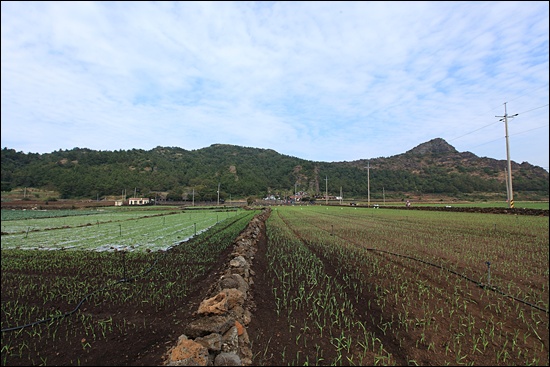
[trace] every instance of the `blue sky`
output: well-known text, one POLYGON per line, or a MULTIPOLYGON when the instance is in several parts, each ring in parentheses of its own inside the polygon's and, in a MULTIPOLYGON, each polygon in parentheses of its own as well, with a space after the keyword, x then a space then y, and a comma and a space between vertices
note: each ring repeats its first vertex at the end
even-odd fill
POLYGON ((496 116, 504 116, 504 102, 509 116, 519 114, 508 123, 511 160, 549 168, 549 2, 542 2, 110 2, 1 2, 1 145, 22 152, 44 153, 77 147, 101 150, 151 149, 158 146, 180 147, 191 151, 219 143, 275 150, 282 154, 315 161, 347 161, 398 155, 434 138, 443 138, 459 151, 469 151, 483 158, 506 159, 505 126, 496 116))

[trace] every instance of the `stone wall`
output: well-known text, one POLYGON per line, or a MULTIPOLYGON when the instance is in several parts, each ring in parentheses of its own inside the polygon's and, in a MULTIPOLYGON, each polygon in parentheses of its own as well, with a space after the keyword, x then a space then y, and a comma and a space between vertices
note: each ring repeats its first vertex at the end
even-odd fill
POLYGON ((270 213, 270 209, 264 209, 261 213, 255 216, 250 222, 247 227, 234 242, 234 248, 228 263, 224 267, 220 279, 209 288, 208 295, 200 304, 195 314, 199 317, 184 327, 184 334, 178 338, 177 345, 169 350, 165 365, 172 366, 246 366, 252 364, 252 356, 251 345, 247 330, 252 317, 251 310, 254 304, 251 295, 250 288, 253 283, 254 272, 252 268, 252 264, 261 232, 270 213))

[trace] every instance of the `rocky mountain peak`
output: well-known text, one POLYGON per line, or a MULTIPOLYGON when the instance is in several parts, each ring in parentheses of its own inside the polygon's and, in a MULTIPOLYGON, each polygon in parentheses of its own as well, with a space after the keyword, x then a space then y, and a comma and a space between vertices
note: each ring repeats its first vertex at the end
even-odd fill
POLYGON ((444 139, 440 138, 436 138, 421 144, 410 150, 405 153, 410 154, 421 155, 428 154, 432 154, 453 153, 459 153, 454 147, 447 143, 444 139))

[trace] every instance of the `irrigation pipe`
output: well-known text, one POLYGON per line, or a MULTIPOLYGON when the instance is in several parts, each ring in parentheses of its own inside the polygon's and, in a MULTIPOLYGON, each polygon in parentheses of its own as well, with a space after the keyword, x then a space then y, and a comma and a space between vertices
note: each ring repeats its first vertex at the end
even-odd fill
MULTIPOLYGON (((455 271, 433 263, 420 259, 415 258, 407 255, 404 255, 374 248, 366 248, 367 251, 372 251, 381 252, 400 257, 403 257, 411 260, 418 261, 431 266, 444 270, 461 277, 473 283, 482 288, 491 290, 519 302, 544 312, 548 315, 549 310, 528 302, 524 300, 503 292, 496 287, 480 283, 466 276, 455 271)), ((297 234, 282 216, 277 212, 279 216, 288 227, 305 243, 297 234)), ((348 241, 348 239, 338 236, 336 236, 343 240, 348 241)), ((324 231, 328 231, 322 228, 316 227, 324 231)), ((358 246, 356 243, 351 242, 353 245, 358 246)), ((332 231, 329 235, 333 236, 332 231)))
POLYGON ((503 292, 496 287, 478 282, 466 276, 455 271, 433 263, 420 259, 415 258, 410 256, 399 254, 384 250, 380 250, 375 248, 366 248, 367 251, 374 251, 386 253, 392 255, 409 259, 421 262, 428 265, 447 271, 463 278, 473 283, 482 288, 491 290, 505 296, 529 306, 535 308, 548 314, 550 311, 541 307, 503 292))
POLYGON ((146 270, 142 272, 142 274, 132 278, 123 278, 113 283, 114 284, 107 285, 92 292, 85 296, 72 311, 63 314, 40 320, 27 324, 19 326, 8 328, 2 329, 1 332, 13 331, 29 327, 55 320, 56 319, 68 317, 78 311, 81 306, 88 298, 94 294, 112 287, 120 283, 133 281, 140 277, 147 275, 156 265, 161 257, 162 256, 166 256, 167 252, 164 252, 158 256, 150 267, 146 270))
MULTIPOLYGON (((113 283, 114 284, 107 285, 92 292, 85 296, 72 311, 63 314, 40 320, 30 323, 23 325, 2 329, 0 331, 2 332, 6 332, 18 330, 55 320, 60 318, 64 318, 74 314, 89 297, 98 292, 105 290, 118 284, 124 282, 128 282, 136 280, 138 277, 142 277, 149 273, 155 267, 161 256, 166 256, 169 252, 164 252, 158 256, 150 267, 139 275, 133 278, 123 278, 113 283)), ((222 229, 224 229, 233 223, 231 223, 222 229)))
POLYGON ((1 332, 5 332, 19 330, 27 327, 31 327, 40 324, 55 320, 55 319, 64 318, 69 316, 75 313, 88 298, 94 294, 112 287, 120 283, 126 282, 130 282, 134 281, 138 278, 147 275, 156 265, 161 257, 162 256, 166 256, 167 252, 164 252, 158 256, 150 267, 146 270, 142 272, 142 274, 132 278, 123 278, 109 285, 104 286, 86 295, 78 304, 75 309, 67 313, 40 320, 27 324, 9 328, 2 329, 1 332))
MULTIPOLYGON (((13 331, 29 327, 55 320, 56 319, 68 317, 78 311, 82 304, 90 297, 94 294, 112 287, 120 283, 125 282, 129 282, 133 281, 137 279, 137 277, 132 278, 123 278, 113 283, 114 284, 107 285, 92 292, 85 296, 72 311, 63 314, 40 320, 27 324, 9 328, 2 329, 1 332, 6 332, 13 331)), ((150 267, 140 275, 143 276, 147 274, 151 271, 158 261, 160 257, 158 257, 150 267)), ((162 254, 165 255, 166 253, 162 254)))
POLYGON ((121 282, 130 281, 126 279, 122 279, 110 285, 102 287, 87 295, 81 300, 74 310, 71 311, 64 314, 59 315, 44 319, 31 323, 19 326, 8 328, 2 329, 1 332, 13 331, 33 326, 51 321, 69 316, 76 312, 87 299, 95 293, 102 291, 117 284, 121 282))

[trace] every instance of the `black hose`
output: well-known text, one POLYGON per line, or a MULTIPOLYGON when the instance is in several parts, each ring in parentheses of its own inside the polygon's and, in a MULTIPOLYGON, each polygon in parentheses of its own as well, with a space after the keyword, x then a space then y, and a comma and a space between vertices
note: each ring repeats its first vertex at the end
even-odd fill
MULTIPOLYGON (((450 272, 467 280, 473 283, 482 288, 491 290, 500 294, 544 312, 548 315, 549 310, 515 297, 511 295, 505 293, 501 291, 497 288, 489 285, 485 285, 474 280, 466 276, 455 271, 433 263, 420 259, 415 258, 407 255, 404 255, 374 248, 366 248, 367 251, 374 251, 381 252, 400 257, 403 257, 411 260, 418 261, 431 266, 450 272)), ((286 225, 296 234, 296 233, 279 213, 277 213, 286 225)), ((360 246, 352 241, 352 244, 358 247, 360 246)), ((347 241, 347 239, 342 237, 338 236, 340 238, 347 241)), ((317 227, 324 231, 328 231, 319 227, 317 227)), ((329 235, 334 236, 333 231, 329 235)))
POLYGON ((27 324, 9 328, 2 329, 1 332, 13 331, 33 326, 51 321, 69 316, 76 312, 87 299, 95 293, 102 291, 111 287, 119 283, 129 281, 128 279, 122 279, 112 284, 103 287, 94 291, 94 292, 90 293, 83 298, 75 308, 75 309, 67 313, 40 320, 27 324))
POLYGON ((440 269, 445 270, 463 278, 473 283, 482 288, 491 290, 516 301, 520 302, 544 312, 548 314, 550 311, 539 306, 505 293, 500 290, 496 287, 480 283, 466 276, 455 271, 433 263, 420 259, 405 255, 390 252, 390 251, 375 249, 377 248, 366 248, 366 250, 371 251, 376 251, 385 253, 396 256, 402 257, 413 260, 421 262, 428 265, 433 266, 440 269))
MULTIPOLYGON (((59 315, 44 319, 33 322, 28 324, 2 329, 0 331, 5 332, 19 330, 24 328, 33 326, 69 316, 75 313, 88 298, 94 294, 101 291, 105 290, 118 284, 124 282, 130 282, 135 280, 139 277, 142 277, 151 272, 158 262, 160 258, 165 256, 169 253, 166 251, 157 256, 157 257, 151 266, 140 275, 133 278, 123 278, 117 281, 110 285, 107 285, 92 292, 85 296, 73 310, 64 314, 59 315)), ((220 231, 226 229, 234 223, 237 219, 234 219, 220 229, 220 231)), ((205 238, 210 238, 210 235, 205 238)))

